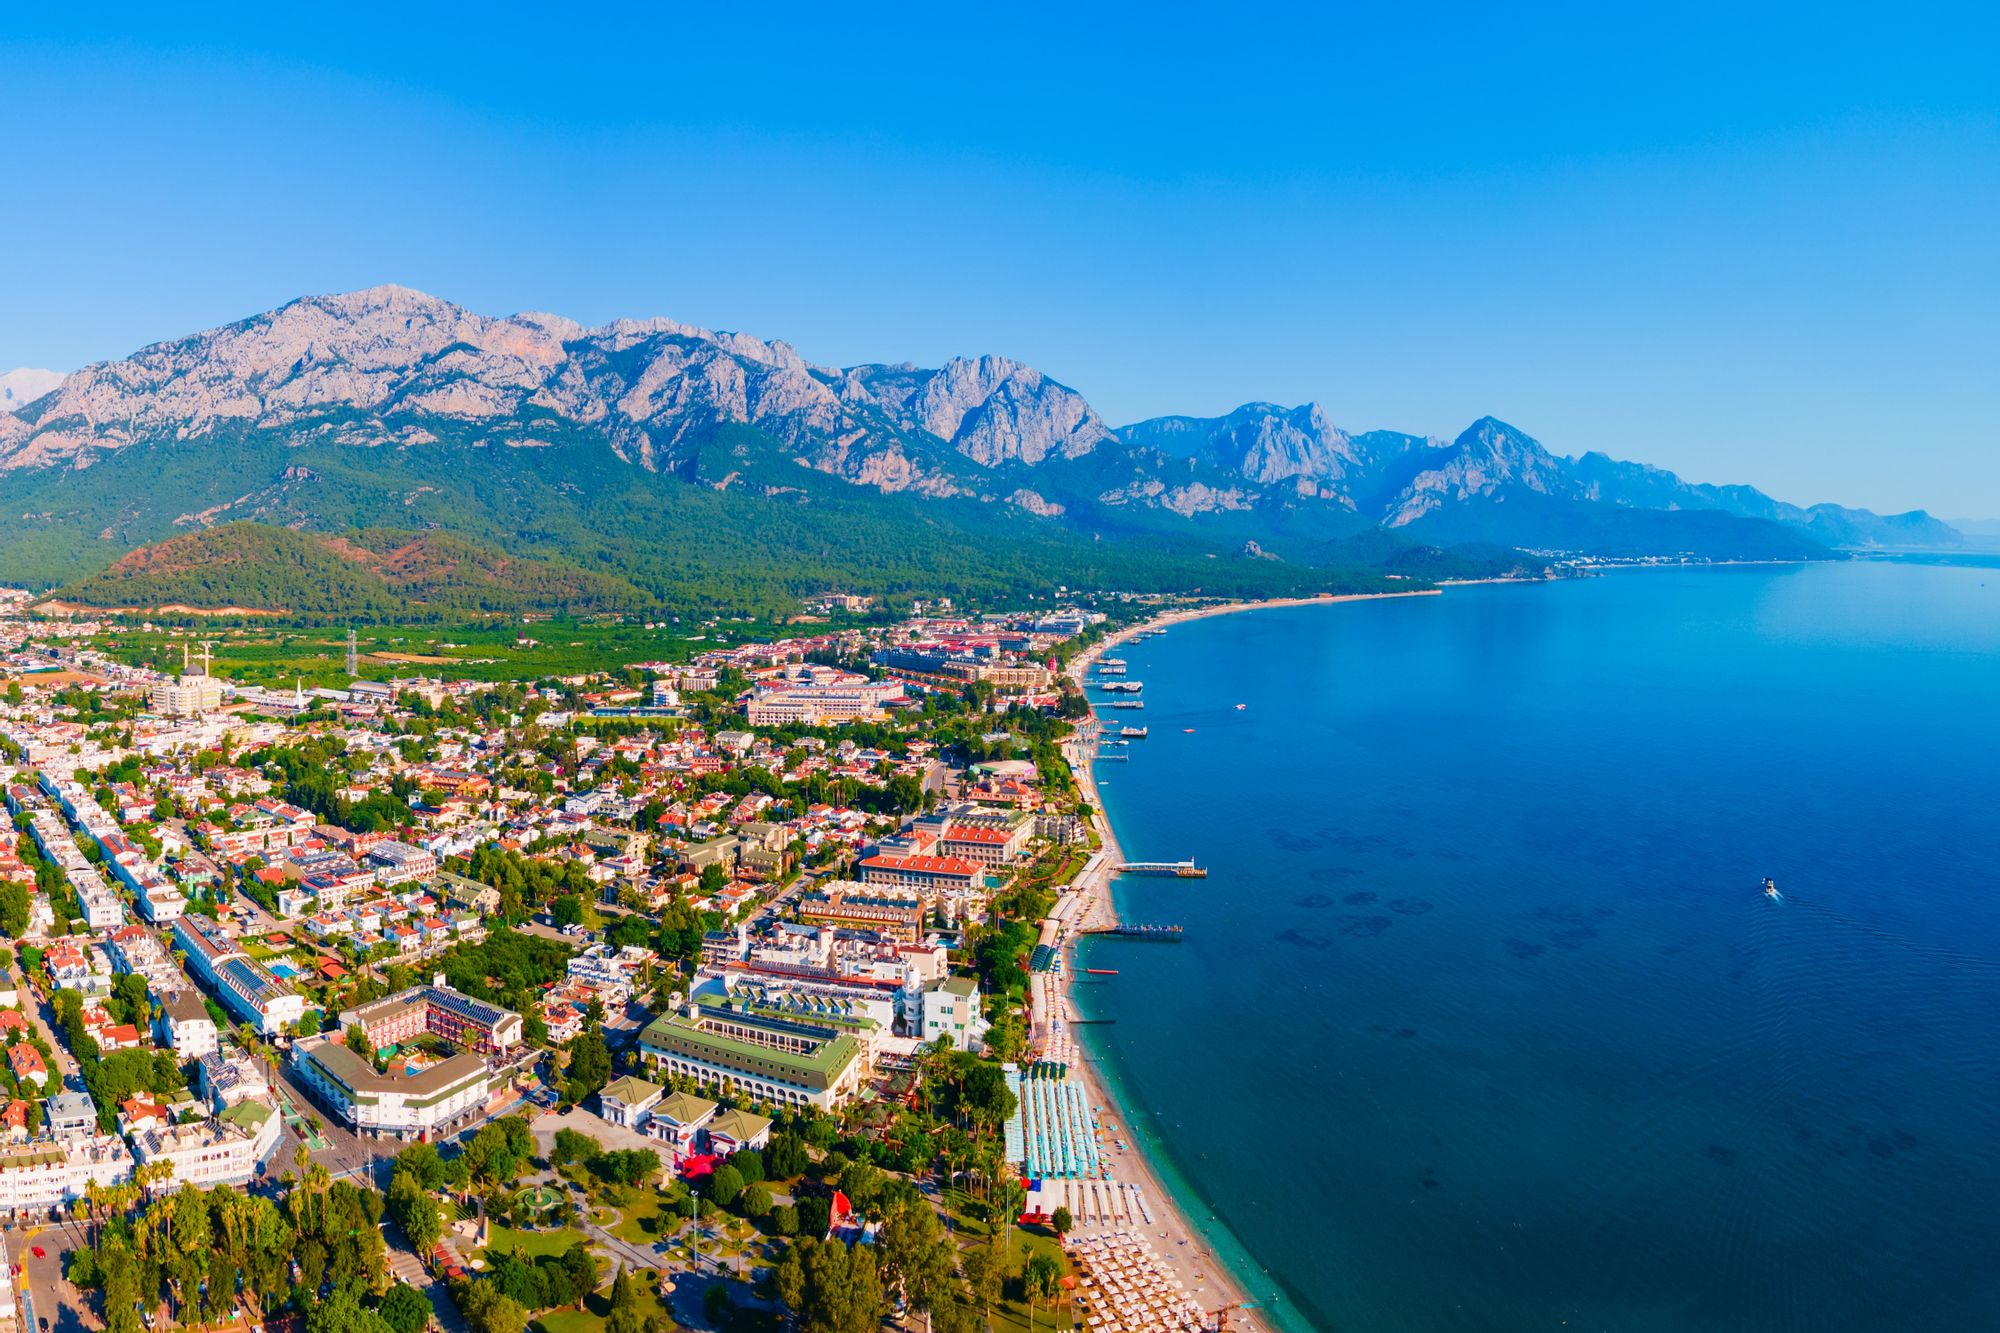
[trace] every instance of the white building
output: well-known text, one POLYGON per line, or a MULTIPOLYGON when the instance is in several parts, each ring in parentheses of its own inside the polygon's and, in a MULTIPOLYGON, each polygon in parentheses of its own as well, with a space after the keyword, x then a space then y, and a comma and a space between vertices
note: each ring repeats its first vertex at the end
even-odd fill
POLYGON ((182 1060, 197 1059, 218 1050, 218 1035, 215 1023, 200 995, 192 990, 183 989, 167 996, 155 1017, 156 1036, 173 1050, 182 1060))
POLYGON ((415 1073, 377 1073, 373 1065, 339 1042, 322 1037, 301 1041, 292 1049, 292 1065, 299 1078, 340 1120, 358 1133, 407 1139, 452 1133, 475 1120, 482 1113, 494 1090, 493 1076, 482 1057, 467 1053, 453 1055, 415 1073))
POLYGON ((248 1182, 278 1142, 282 1120, 271 1106, 245 1100, 207 1120, 184 1124, 154 1125, 133 1135, 134 1158, 139 1165, 165 1160, 173 1165, 172 1175, 152 1186, 155 1195, 170 1192, 187 1183, 202 1188, 248 1182))
POLYGON ((955 1049, 976 1051, 983 1046, 983 1037, 989 1025, 983 1018, 977 981, 969 977, 949 977, 921 991, 922 1018, 921 1039, 928 1044, 948 1035, 955 1049))
POLYGON ((60 1207, 83 1197, 90 1182, 108 1187, 129 1180, 134 1170, 133 1155, 123 1139, 110 1135, 94 1135, 65 1142, 43 1139, 0 1148, 0 1211, 8 1214, 39 1213, 60 1207))
POLYGON ((190 716, 214 711, 221 706, 223 695, 222 681, 213 677, 185 675, 175 680, 155 682, 150 691, 151 711, 170 716, 190 716))

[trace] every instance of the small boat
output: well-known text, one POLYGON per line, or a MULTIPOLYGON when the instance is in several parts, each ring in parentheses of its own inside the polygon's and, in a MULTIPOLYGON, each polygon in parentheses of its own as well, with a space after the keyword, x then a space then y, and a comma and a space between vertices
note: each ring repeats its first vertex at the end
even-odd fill
POLYGON ((1238 711, 1242 711, 1248 708, 1246 703, 1238 703, 1233 707, 1238 711))
POLYGON ((1195 734, 1196 729, 1192 727, 1183 728, 1183 734, 1195 734))
POLYGON ((1144 726, 1132 726, 1128 725, 1121 728, 1119 735, 1127 739, 1146 738, 1149 730, 1144 726))
POLYGON ((1765 896, 1774 901, 1782 901, 1782 895, 1778 889, 1773 878, 1767 876, 1763 882, 1762 891, 1765 896))

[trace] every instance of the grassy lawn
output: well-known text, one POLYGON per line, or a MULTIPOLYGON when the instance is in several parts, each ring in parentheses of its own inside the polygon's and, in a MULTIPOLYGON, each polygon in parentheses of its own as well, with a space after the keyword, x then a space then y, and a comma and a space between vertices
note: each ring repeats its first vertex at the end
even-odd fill
POLYGON ((580 1230, 567 1227, 550 1230, 519 1230, 495 1223, 490 1230, 489 1252, 506 1252, 518 1249, 531 1260, 544 1256, 559 1256, 576 1243, 587 1239, 580 1230))
MULTIPOLYGON (((1050 1253, 1064 1262, 1064 1271, 1071 1271, 1055 1237, 1035 1234, 1016 1227, 1011 1230, 1002 1263, 1002 1269, 1007 1279, 1004 1290, 1018 1290, 1017 1278, 1032 1253, 1050 1253)), ((990 1311, 992 1329, 997 1333, 1029 1333, 1031 1313, 1026 1301, 1003 1298, 990 1311)), ((1071 1305, 1052 1309, 1039 1305, 1032 1311, 1032 1328, 1036 1330, 1064 1330, 1075 1326, 1076 1309, 1071 1305)), ((962 1234, 985 1235, 983 1224, 974 1222, 960 1229, 962 1234)))
POLYGON ((628 1191, 621 1221, 607 1229, 620 1239, 639 1246, 649 1246, 664 1240, 686 1221, 685 1204, 678 1214, 670 1210, 665 1196, 657 1190, 644 1189, 628 1191))

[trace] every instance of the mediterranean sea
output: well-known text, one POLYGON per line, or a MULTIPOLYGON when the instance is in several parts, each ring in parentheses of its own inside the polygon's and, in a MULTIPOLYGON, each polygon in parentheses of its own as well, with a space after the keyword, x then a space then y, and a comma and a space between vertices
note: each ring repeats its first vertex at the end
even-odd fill
POLYGON ((1196 621, 1118 648, 1148 706, 1104 717, 1149 727, 1127 761, 1096 763, 1108 814, 1128 856, 1199 860, 1206 880, 1125 878, 1115 891, 1124 918, 1184 924, 1183 944, 1089 940, 1082 961, 1120 974, 1080 979, 1086 1041, 1191 1214, 1242 1241, 1233 1258, 1269 1326, 1350 1330, 1847 1331, 2000 1328, 2000 567, 1856 561, 1822 565, 1639 571, 1537 585, 1467 587, 1428 597, 1249 612, 1196 621))

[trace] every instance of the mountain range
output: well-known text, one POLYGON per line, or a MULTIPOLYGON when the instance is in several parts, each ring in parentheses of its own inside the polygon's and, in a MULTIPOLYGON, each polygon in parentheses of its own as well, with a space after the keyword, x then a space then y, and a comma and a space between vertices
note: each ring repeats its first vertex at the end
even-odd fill
POLYGON ((1259 591, 1356 586, 1389 572, 1488 573, 1521 565, 1518 550, 1725 558, 1816 558, 1839 546, 1955 544, 1958 533, 1926 515, 1785 504, 1749 487, 1707 486, 1599 453, 1561 459, 1509 424, 1485 417, 1452 439, 1337 428, 1319 405, 1248 404, 1222 417, 1162 417, 1114 428, 1074 388, 1004 356, 840 368, 813 364, 788 344, 651 318, 589 328, 548 313, 491 318, 403 287, 315 297, 80 370, 0 418, 0 578, 44 585, 95 575, 93 595, 114 595, 121 571, 192 568, 198 545, 164 561, 119 563, 134 547, 241 521, 330 534, 452 532, 484 551, 469 567, 491 572, 494 552, 616 582, 634 597, 714 605, 773 604, 832 583, 884 591, 1094 586, 1259 591))

